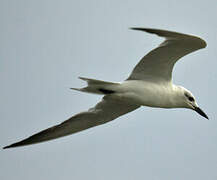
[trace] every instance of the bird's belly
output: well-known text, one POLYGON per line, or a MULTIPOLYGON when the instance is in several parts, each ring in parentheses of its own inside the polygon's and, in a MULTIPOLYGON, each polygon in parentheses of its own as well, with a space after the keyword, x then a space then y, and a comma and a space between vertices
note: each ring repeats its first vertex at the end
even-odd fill
POLYGON ((130 102, 136 104, 144 106, 157 107, 166 108, 170 108, 173 106, 171 100, 171 87, 168 85, 160 85, 152 83, 140 82, 131 82, 124 87, 125 91, 124 92, 119 94, 119 96, 123 99, 125 99, 130 102))
POLYGON ((170 108, 171 106, 169 100, 168 102, 168 98, 165 97, 165 94, 159 94, 161 93, 156 94, 156 93, 151 92, 149 93, 133 94, 132 97, 129 98, 133 99, 131 100, 138 104, 145 106, 156 107, 166 108, 170 108))

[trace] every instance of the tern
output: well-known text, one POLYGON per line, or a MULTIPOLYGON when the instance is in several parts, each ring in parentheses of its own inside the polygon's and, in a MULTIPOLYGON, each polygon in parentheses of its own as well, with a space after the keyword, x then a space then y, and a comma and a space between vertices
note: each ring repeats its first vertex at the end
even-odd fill
POLYGON ((129 77, 121 83, 109 82, 81 77, 79 78, 87 82, 87 86, 83 88, 71 88, 71 89, 89 93, 93 93, 103 95, 102 100, 93 107, 86 111, 77 114, 62 123, 41 131, 25 139, 5 147, 3 149, 38 143, 54 139, 82 131, 89 128, 109 122, 125 114, 133 111, 142 106, 165 108, 186 108, 191 109, 208 119, 208 117, 199 107, 192 93, 188 90, 181 86, 176 85, 172 83, 172 72, 174 65, 179 59, 188 54, 195 51, 206 47, 206 42, 201 38, 191 35, 170 31, 157 29, 143 28, 130 28, 133 30, 137 30, 155 34, 166 39, 160 45, 151 51, 141 59, 139 63, 135 67, 129 77))

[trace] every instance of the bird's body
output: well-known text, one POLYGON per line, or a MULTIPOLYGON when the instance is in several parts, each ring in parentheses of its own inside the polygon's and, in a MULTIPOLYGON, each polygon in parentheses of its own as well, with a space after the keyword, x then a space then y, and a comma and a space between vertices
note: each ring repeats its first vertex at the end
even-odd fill
POLYGON ((182 107, 182 105, 177 104, 177 102, 173 100, 178 97, 178 93, 180 89, 181 88, 169 82, 160 84, 155 83, 146 81, 132 80, 128 80, 111 87, 105 87, 109 90, 113 91, 114 92, 107 95, 108 97, 120 101, 124 101, 142 106, 158 107, 163 108, 167 108, 182 107))
POLYGON ((174 85, 172 81, 172 70, 177 60, 186 55, 199 49, 206 47, 206 42, 201 38, 194 36, 175 32, 156 29, 140 28, 131 28, 133 29, 156 34, 165 38, 165 41, 156 48, 143 57, 140 62, 136 65, 129 77, 121 83, 116 83, 86 78, 80 78, 88 83, 88 86, 80 89, 76 88, 72 88, 72 89, 84 92, 99 94, 104 96, 100 102, 94 107, 89 109, 89 110, 75 115, 58 125, 51 127, 33 135, 21 141, 5 147, 3 148, 8 148, 33 144, 57 138, 78 132, 99 125, 103 124, 115 119, 120 116, 130 112, 142 106, 165 108, 188 108, 194 110, 204 117, 208 119, 207 115, 199 108, 192 93, 183 87, 174 85))

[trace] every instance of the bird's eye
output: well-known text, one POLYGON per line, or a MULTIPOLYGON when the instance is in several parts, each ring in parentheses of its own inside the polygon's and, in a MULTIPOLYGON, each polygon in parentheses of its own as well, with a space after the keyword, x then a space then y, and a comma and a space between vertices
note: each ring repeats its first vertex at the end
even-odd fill
POLYGON ((194 98, 192 97, 188 97, 188 100, 192 102, 194 101, 194 98))

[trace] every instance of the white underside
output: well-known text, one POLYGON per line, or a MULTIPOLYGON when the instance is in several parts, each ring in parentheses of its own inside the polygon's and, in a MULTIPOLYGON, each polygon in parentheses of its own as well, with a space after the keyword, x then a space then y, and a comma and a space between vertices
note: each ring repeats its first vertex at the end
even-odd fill
POLYGON ((171 83, 163 83, 159 84, 145 81, 137 80, 128 80, 121 83, 119 85, 111 86, 110 89, 114 90, 116 93, 109 95, 112 98, 119 99, 117 100, 127 101, 138 105, 154 107, 169 108, 171 108, 178 107, 178 103, 176 106, 174 103, 174 98, 176 95, 174 88, 177 88, 171 83))

